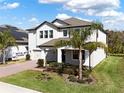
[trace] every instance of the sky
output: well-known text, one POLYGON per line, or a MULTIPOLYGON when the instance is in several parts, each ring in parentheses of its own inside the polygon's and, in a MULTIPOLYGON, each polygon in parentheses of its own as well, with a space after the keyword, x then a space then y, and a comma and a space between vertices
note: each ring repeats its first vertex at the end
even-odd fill
POLYGON ((83 20, 90 21, 98 21, 103 23, 105 29, 120 30, 124 30, 124 0, 0 0, 0 25, 5 25, 5 24, 9 25, 16 26, 23 29, 28 29, 36 26, 40 24, 44 21, 50 21, 50 22, 56 18, 63 19, 61 20, 66 19, 71 17, 75 17, 83 20))

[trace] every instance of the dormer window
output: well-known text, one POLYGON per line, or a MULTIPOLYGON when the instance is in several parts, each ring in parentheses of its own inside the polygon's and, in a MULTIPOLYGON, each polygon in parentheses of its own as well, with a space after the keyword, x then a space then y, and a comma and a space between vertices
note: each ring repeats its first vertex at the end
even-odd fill
POLYGON ((45 30, 44 34, 44 38, 48 38, 48 30, 45 30))
POLYGON ((67 30, 63 30, 63 36, 66 37, 67 35, 67 30))

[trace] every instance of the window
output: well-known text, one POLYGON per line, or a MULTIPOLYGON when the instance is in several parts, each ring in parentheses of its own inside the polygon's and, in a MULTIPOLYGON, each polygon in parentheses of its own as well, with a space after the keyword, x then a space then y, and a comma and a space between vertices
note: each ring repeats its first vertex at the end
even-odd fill
POLYGON ((79 51, 77 50, 73 50, 73 59, 79 59, 79 51))
POLYGON ((45 30, 44 37, 47 38, 48 38, 48 30, 45 30))
POLYGON ((49 33, 49 37, 52 38, 53 38, 53 30, 50 30, 49 33))
POLYGON ((40 31, 40 38, 43 38, 43 31, 40 31))
POLYGON ((63 30, 63 36, 67 36, 67 30, 63 30))
MULTIPOLYGON (((79 59, 79 50, 73 50, 73 59, 79 59)), ((85 52, 86 51, 82 50, 82 59, 85 60, 85 52)))

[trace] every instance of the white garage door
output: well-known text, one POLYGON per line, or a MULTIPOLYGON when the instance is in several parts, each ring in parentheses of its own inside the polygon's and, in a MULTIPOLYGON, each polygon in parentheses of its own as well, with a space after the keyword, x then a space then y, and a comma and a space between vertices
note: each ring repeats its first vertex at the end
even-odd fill
POLYGON ((34 50, 33 53, 33 59, 38 60, 36 59, 41 59, 41 51, 39 50, 34 50))

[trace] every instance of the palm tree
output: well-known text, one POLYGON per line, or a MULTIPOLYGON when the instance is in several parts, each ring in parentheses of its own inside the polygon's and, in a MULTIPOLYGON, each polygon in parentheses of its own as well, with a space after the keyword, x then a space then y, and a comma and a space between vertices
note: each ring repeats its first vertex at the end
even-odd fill
POLYGON ((99 29, 101 31, 103 31, 103 27, 102 23, 98 22, 92 22, 91 27, 92 30, 96 30, 96 42, 98 42, 97 37, 98 39, 98 33, 99 29))
POLYGON ((105 51, 106 53, 107 51, 107 46, 101 42, 89 42, 85 44, 84 47, 85 49, 89 51, 89 70, 91 71, 92 70, 91 67, 91 55, 93 52, 93 51, 97 50, 98 46, 99 48, 103 48, 105 51))
POLYGON ((71 36, 70 40, 66 41, 68 40, 61 40, 56 42, 55 45, 56 47, 69 46, 74 47, 72 48, 77 48, 79 51, 79 79, 82 80, 82 66, 83 68, 82 64, 83 66, 82 55, 82 51, 84 48, 85 42, 87 39, 92 33, 92 31, 88 30, 81 29, 83 30, 79 31, 72 31, 70 32, 71 36))
POLYGON ((8 46, 15 45, 16 40, 15 39, 11 34, 9 30, 8 29, 2 32, 0 32, 0 47, 3 57, 3 64, 5 64, 6 63, 5 58, 5 50, 8 46))

